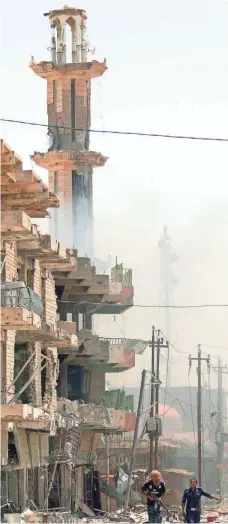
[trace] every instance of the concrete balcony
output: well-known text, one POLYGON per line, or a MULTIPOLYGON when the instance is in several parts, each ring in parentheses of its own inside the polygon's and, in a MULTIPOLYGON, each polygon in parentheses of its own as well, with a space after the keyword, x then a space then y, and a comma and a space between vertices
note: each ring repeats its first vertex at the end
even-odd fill
POLYGON ((19 343, 41 341, 46 347, 55 347, 64 352, 64 349, 67 353, 70 350, 78 350, 78 339, 77 335, 69 334, 65 331, 61 329, 55 327, 55 325, 49 325, 42 321, 41 321, 38 328, 33 330, 23 330, 21 329, 16 332, 16 342, 19 343))
POLYGON ((73 415, 78 422, 81 426, 83 431, 91 431, 89 430, 104 432, 129 431, 126 424, 125 418, 125 414, 124 410, 116 410, 107 408, 103 405, 85 404, 81 404, 77 401, 72 401, 65 399, 59 399, 57 405, 58 413, 63 415, 66 413, 73 415))
POLYGON ((123 269, 122 265, 115 266, 111 272, 111 280, 109 275, 101 274, 96 274, 96 268, 92 266, 89 258, 85 257, 76 257, 75 267, 70 271, 55 271, 54 275, 56 286, 59 290, 61 294, 60 300, 71 300, 78 303, 79 311, 85 313, 85 306, 88 313, 93 314, 117 314, 122 313, 133 306, 134 290, 132 283, 132 271, 123 269))
POLYGON ((21 171, 22 169, 22 160, 20 156, 14 152, 8 144, 2 139, 0 139, 0 146, 1 168, 1 179, 4 180, 4 171, 13 171, 11 170, 21 171))
POLYGON ((41 297, 38 295, 21 281, 15 282, 7 282, 1 284, 1 325, 3 329, 27 329, 32 331, 38 329, 44 312, 43 303, 41 297))
POLYGON ((105 295, 109 292, 109 275, 95 275, 95 268, 91 267, 81 267, 77 264, 75 268, 67 273, 64 273, 60 268, 54 272, 54 276, 56 285, 64 288, 62 296, 62 300, 69 299, 79 301, 84 300, 89 302, 93 301, 97 301, 97 297, 105 295))
POLYGON ((39 236, 38 230, 37 226, 31 223, 31 219, 27 214, 22 211, 5 211, 1 213, 1 233, 2 239, 7 240, 20 240, 20 239, 24 240, 28 239, 29 240, 37 240, 39 236))
POLYGON ((76 334, 72 333, 68 333, 60 327, 56 329, 55 322, 49 326, 43 319, 44 311, 43 303, 41 297, 30 288, 21 280, 16 282, 6 282, 1 285, 1 325, 2 329, 16 330, 16 342, 28 342, 41 341, 47 345, 54 347, 78 348, 78 339, 76 334))
POLYGON ((57 323, 57 327, 62 330, 67 331, 65 332, 71 335, 76 335, 77 331, 77 327, 76 322, 62 321, 58 321, 57 323))
POLYGON ((107 362, 105 366, 105 370, 107 373, 116 372, 121 372, 126 370, 131 369, 135 366, 135 352, 134 348, 125 347, 125 339, 121 339, 101 338, 101 340, 109 343, 109 357, 107 362))
POLYGON ((23 330, 27 331, 35 332, 39 330, 41 321, 39 316, 25 309, 21 308, 16 308, 1 307, 1 328, 5 330, 23 330))
POLYGON ((21 427, 35 429, 46 429, 49 427, 50 423, 49 415, 44 413, 41 408, 36 408, 32 406, 25 404, 1 404, 0 415, 1 423, 8 423, 10 422, 17 423, 17 427, 21 427))
POLYGON ((18 241, 17 244, 18 251, 28 258, 33 258, 39 261, 41 265, 44 264, 46 268, 63 270, 70 270, 73 266, 72 260, 69 252, 65 248, 64 246, 57 241, 51 236, 47 234, 44 235, 38 234, 37 238, 33 239, 23 239, 18 241))
POLYGON ((107 408, 101 405, 85 404, 81 404, 77 401, 71 401, 67 399, 59 399, 57 403, 57 407, 58 413, 62 414, 66 413, 74 415, 76 419, 77 418, 80 425, 85 426, 102 427, 106 427, 110 425, 110 420, 107 408))
MULTIPOLYGON (((2 189, 1 194, 1 207, 2 211, 19 210, 26 210, 29 216, 35 218, 41 218, 49 215, 47 208, 54 207, 59 207, 60 203, 58 197, 53 193, 49 192, 48 186, 31 170, 22 170, 22 163, 18 162, 20 167, 18 170, 17 166, 10 163, 3 166, 3 173, 1 179, 1 185, 2 189)), ((10 152, 2 154, 6 157, 10 158, 10 152)), ((14 160, 17 158, 14 153, 14 160)))
POLYGON ((136 413, 127 413, 126 411, 122 409, 118 409, 108 408, 109 416, 112 425, 116 432, 129 432, 134 431, 136 420, 136 413))

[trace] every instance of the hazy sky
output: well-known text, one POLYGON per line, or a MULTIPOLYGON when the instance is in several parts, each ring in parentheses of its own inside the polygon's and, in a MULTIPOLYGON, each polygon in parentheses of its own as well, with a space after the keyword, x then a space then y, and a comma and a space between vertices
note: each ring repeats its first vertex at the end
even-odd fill
MULTIPOLYGON (((125 267, 132 267, 135 287, 135 303, 140 304, 155 304, 159 302, 160 280, 158 242, 164 223, 168 225, 174 249, 179 257, 175 270, 180 282, 175 294, 175 304, 210 303, 226 303, 228 294, 227 263, 228 255, 227 232, 228 207, 227 164, 228 144, 105 135, 92 136, 92 147, 110 157, 105 168, 96 169, 94 176, 94 198, 96 255, 106 259, 109 253, 116 254, 125 267)), ((92 127, 110 129, 227 137, 228 105, 228 3, 222 0, 150 0, 100 1, 85 0, 78 6, 88 11, 88 35, 96 49, 96 58, 102 60, 106 57, 109 68, 104 77, 93 82, 92 101, 92 127)), ((2 57, 1 80, 1 113, 2 117, 45 123, 47 119, 46 110, 46 82, 35 75, 28 67, 31 54, 37 61, 49 58, 50 33, 49 24, 43 13, 65 5, 60 1, 38 1, 9 0, 2 4, 2 57)), ((197 344, 201 342, 205 350, 214 355, 220 354, 225 360, 227 351, 207 345, 228 348, 227 323, 227 309, 175 310, 172 314, 172 337, 174 344, 184 351, 195 353, 197 344)), ((94 319, 97 333, 107 336, 150 337, 152 323, 164 329, 164 313, 156 309, 140 309, 135 307, 120 318, 94 319)), ((29 156, 35 150, 47 149, 46 129, 4 123, 1 135, 23 157, 26 169, 31 167, 29 156)), ((149 367, 149 350, 143 357, 138 359, 136 369, 118 376, 118 384, 133 385, 139 381, 142 365, 149 367)), ((174 352, 175 362, 173 378, 175 384, 185 382, 187 374, 187 355, 180 357, 174 352)), ((46 171, 36 169, 46 179, 46 171)))

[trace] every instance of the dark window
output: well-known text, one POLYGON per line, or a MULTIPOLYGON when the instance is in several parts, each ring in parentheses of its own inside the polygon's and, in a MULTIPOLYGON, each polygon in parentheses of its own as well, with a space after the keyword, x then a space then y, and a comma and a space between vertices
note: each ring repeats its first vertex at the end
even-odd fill
POLYGON ((74 365, 70 365, 72 366, 68 366, 67 372, 68 392, 68 399, 73 400, 78 400, 83 399, 84 387, 84 370, 82 367, 74 365))

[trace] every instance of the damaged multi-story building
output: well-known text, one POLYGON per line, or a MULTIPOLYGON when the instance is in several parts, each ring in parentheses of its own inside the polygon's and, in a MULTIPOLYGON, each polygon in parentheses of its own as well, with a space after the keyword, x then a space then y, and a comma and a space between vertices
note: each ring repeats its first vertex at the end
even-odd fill
POLYGON ((125 341, 99 337, 93 333, 93 315, 120 314, 133 306, 134 288, 132 282, 132 271, 116 263, 110 274, 97 274, 93 261, 93 201, 92 178, 94 167, 104 165, 107 158, 89 149, 91 79, 100 76, 107 69, 106 62, 87 61, 88 49, 86 38, 86 13, 82 10, 67 7, 48 13, 53 34, 51 41, 51 61, 37 63, 32 59, 30 66, 37 75, 47 80, 48 125, 51 142, 48 153, 35 152, 31 158, 39 166, 48 169, 49 179, 48 187, 32 170, 23 170, 22 160, 5 142, 1 140, 1 176, 2 196, 1 241, 1 430, 2 500, 5 506, 21 511, 27 507, 42 509, 59 508, 74 512, 82 504, 99 509, 101 499, 96 499, 98 476, 97 450, 106 448, 105 458, 99 462, 99 472, 109 478, 109 435, 134 430, 135 414, 130 413, 127 400, 121 409, 110 408, 105 395, 105 373, 120 372, 134 367, 138 340, 129 347, 125 341), (50 234, 41 234, 35 224, 36 220, 50 216, 50 234), (70 27, 72 34, 72 53, 68 64, 65 36, 66 23, 70 27))

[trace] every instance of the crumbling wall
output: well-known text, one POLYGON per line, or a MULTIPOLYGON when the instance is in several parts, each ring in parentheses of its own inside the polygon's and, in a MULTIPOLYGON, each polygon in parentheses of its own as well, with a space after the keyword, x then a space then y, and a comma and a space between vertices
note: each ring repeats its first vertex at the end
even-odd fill
POLYGON ((5 242, 4 249, 5 247, 5 274, 6 282, 11 282, 17 280, 17 253, 16 242, 12 241, 10 242, 5 242))
POLYGON ((86 453, 90 453, 94 452, 102 446, 101 435, 102 434, 97 432, 91 431, 83 431, 81 435, 81 440, 80 445, 79 456, 82 454, 86 453))
POLYGON ((2 402, 5 403, 9 402, 12 398, 14 394, 14 383, 13 385, 14 377, 14 356, 15 338, 16 332, 12 330, 6 330, 2 332, 2 345, 1 343, 2 357, 1 379, 2 381, 1 385, 2 397, 2 402))
MULTIPOLYGON (((1 371, 1 384, 2 402, 7 402, 13 397, 14 391, 14 385, 11 385, 14 379, 14 351, 16 331, 12 330, 2 330, 1 335, 2 346, 1 371)), ((17 251, 15 242, 5 242, 4 246, 5 252, 5 275, 6 281, 10 282, 17 280, 17 251)))
POLYGON ((46 379, 45 388, 44 403, 48 403, 48 410, 52 419, 54 418, 55 411, 57 410, 57 382, 59 371, 59 364, 58 357, 57 348, 46 348, 45 353, 48 359, 47 363, 46 372, 46 379))
POLYGON ((41 282, 42 282, 41 277, 41 268, 40 264, 38 260, 35 260, 34 264, 33 281, 33 289, 37 294, 41 296, 42 294, 41 287, 42 289, 41 282))
POLYGON ((31 360, 29 364, 29 375, 30 377, 36 368, 36 373, 34 378, 29 387, 28 390, 29 401, 36 407, 41 407, 42 403, 41 377, 41 342, 37 342, 33 343, 28 343, 28 357, 35 351, 34 357, 31 360))
POLYGON ((43 297, 44 303, 44 312, 45 322, 50 326, 52 326, 54 331, 55 331, 56 327, 56 314, 57 306, 55 290, 55 282, 54 278, 51 273, 47 270, 45 272, 45 277, 43 297))

